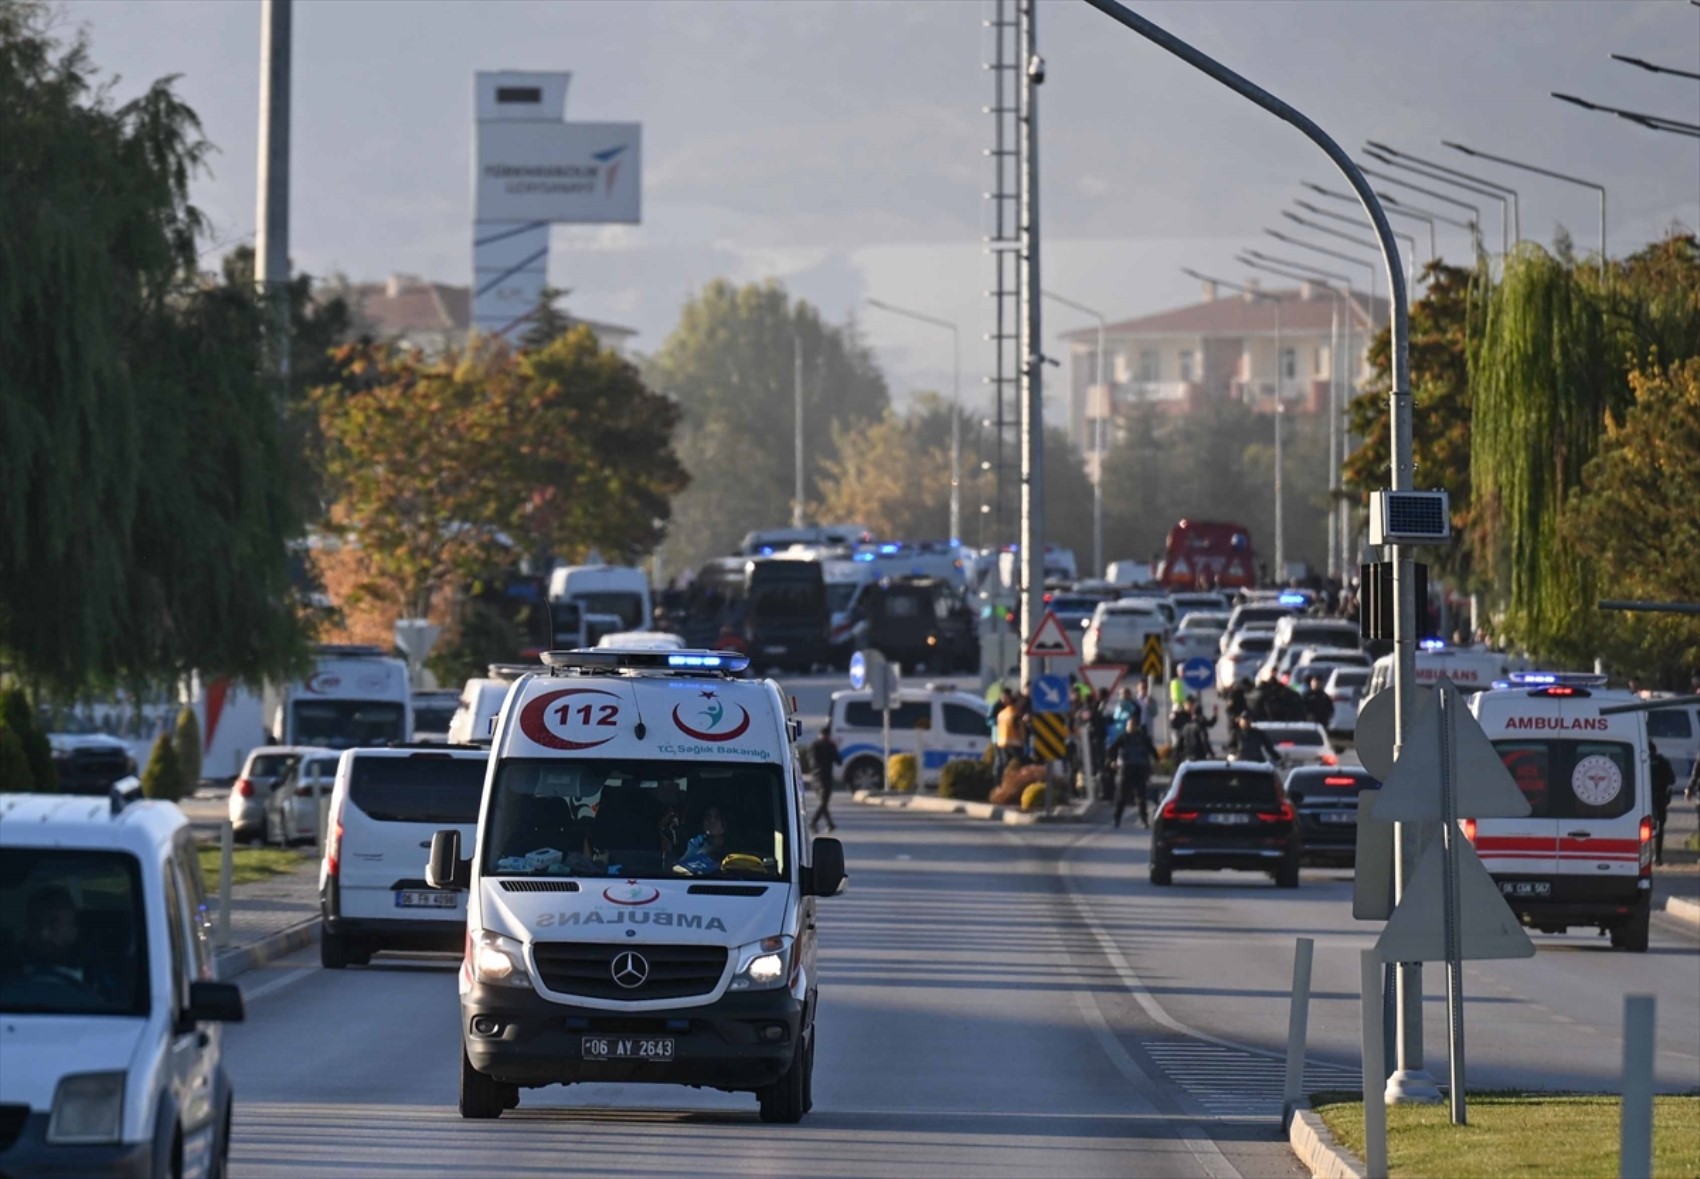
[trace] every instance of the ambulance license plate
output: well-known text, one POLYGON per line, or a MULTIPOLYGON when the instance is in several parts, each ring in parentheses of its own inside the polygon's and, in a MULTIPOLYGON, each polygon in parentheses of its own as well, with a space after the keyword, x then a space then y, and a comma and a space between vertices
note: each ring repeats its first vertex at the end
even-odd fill
POLYGON ((639 1037, 585 1036, 582 1040, 582 1055, 585 1060, 631 1060, 669 1062, 674 1059, 676 1040, 669 1037, 639 1037))
POLYGON ((1521 897, 1550 897, 1551 885, 1549 881, 1500 881, 1500 888, 1503 895, 1521 897))
POLYGON ((441 909, 454 909, 457 904, 457 895, 451 892, 432 890, 398 890, 395 894, 395 903, 397 907, 419 907, 441 909))

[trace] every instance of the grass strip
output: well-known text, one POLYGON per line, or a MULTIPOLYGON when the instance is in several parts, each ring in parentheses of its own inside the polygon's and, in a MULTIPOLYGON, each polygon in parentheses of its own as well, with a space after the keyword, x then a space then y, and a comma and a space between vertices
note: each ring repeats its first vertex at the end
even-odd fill
MULTIPOLYGON (((1563 1177, 1567 1179, 1617 1179, 1621 1100, 1616 1095, 1596 1094, 1486 1092, 1469 1096, 1466 1127, 1451 1126, 1447 1105, 1397 1105, 1387 1107, 1390 1176, 1400 1179, 1514 1179, 1518 1177, 1563 1177)), ((1654 1116, 1654 1179, 1700 1176, 1700 1094, 1655 1097, 1654 1116)), ((1357 1094, 1318 1093, 1311 1102, 1339 1143, 1363 1158, 1363 1110, 1357 1094)))
MULTIPOLYGON (((264 847, 254 848, 236 848, 233 853, 232 873, 233 884, 248 884, 296 872, 310 861, 310 857, 294 850, 264 847)), ((200 846, 198 850, 203 876, 209 892, 216 893, 219 883, 221 853, 217 844, 200 846)))

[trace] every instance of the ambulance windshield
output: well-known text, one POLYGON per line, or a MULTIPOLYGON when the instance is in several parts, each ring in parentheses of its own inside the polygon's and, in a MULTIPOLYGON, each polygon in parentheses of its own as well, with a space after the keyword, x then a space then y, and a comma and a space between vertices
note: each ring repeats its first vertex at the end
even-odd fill
POLYGON ((504 759, 498 772, 485 829, 482 871, 490 875, 613 876, 632 878, 707 878, 781 881, 787 874, 787 817, 784 776, 779 766, 673 760, 641 761, 585 758, 504 759))

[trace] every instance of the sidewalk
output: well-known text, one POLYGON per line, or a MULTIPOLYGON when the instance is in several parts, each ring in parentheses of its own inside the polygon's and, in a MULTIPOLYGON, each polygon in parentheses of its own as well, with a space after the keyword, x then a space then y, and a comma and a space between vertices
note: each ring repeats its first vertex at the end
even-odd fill
MULTIPOLYGON (((252 883, 233 886, 229 946, 217 949, 218 978, 226 981, 315 942, 320 918, 317 883, 317 865, 309 859, 296 872, 252 883)), ((219 926, 217 882, 211 879, 209 900, 215 940, 219 926)))

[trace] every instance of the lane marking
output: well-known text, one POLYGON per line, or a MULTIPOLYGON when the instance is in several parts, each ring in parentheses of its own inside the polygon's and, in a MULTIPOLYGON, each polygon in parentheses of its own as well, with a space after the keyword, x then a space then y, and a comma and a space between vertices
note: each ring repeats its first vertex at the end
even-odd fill
POLYGON ((310 967, 295 970, 250 989, 244 988, 243 993, 244 1003, 252 1002, 275 993, 304 979, 319 972, 317 967, 310 967))

